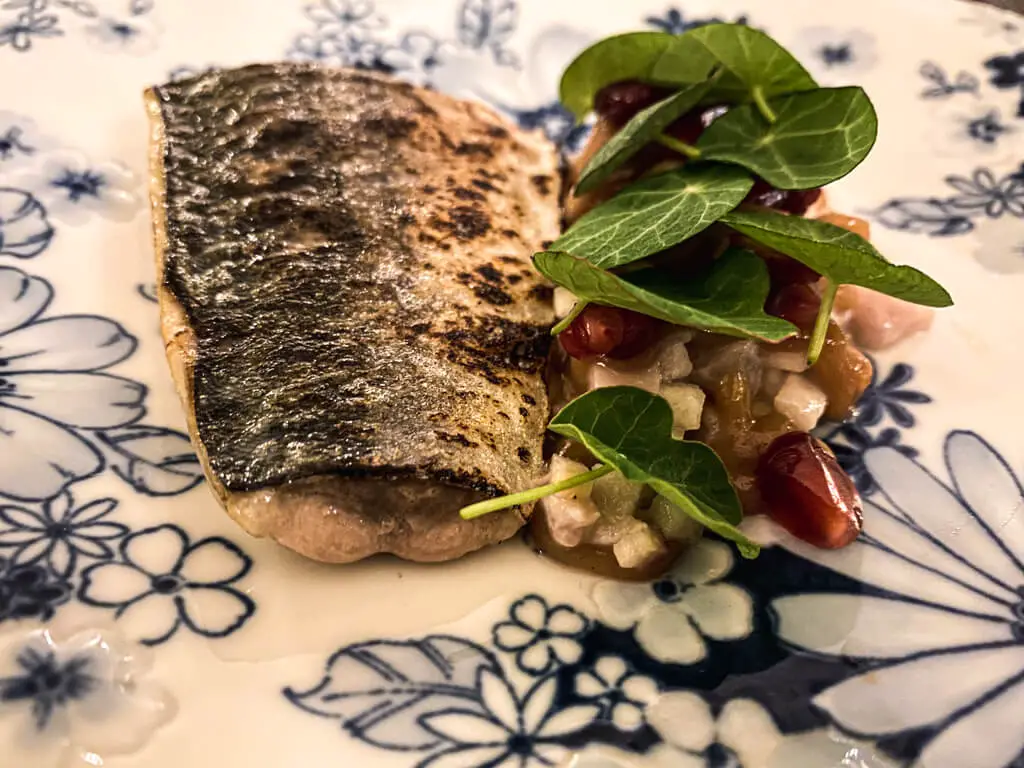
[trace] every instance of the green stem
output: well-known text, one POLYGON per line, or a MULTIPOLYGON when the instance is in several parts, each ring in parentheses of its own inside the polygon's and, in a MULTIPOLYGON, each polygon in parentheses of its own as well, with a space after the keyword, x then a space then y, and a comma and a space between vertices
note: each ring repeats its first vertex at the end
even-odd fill
POLYGON ((768 103, 763 90, 759 85, 752 90, 752 98, 760 113, 769 124, 774 124, 777 120, 777 115, 768 103))
POLYGON ((812 366, 817 362, 825 342, 832 311, 839 284, 829 281, 826 286, 808 348, 808 363, 812 366))
POLYGON ((479 502, 460 509, 460 516, 466 520, 474 519, 494 511, 532 502, 553 494, 591 482, 614 471, 613 467, 605 465, 591 471, 575 475, 562 481, 541 486, 521 492, 479 502))
POLYGON ((551 330, 551 335, 555 336, 566 330, 572 323, 584 310, 588 305, 590 301, 582 300, 578 300, 574 304, 568 315, 558 322, 551 330))
POLYGON ((696 160, 700 158, 702 154, 698 148, 672 137, 664 135, 657 136, 657 141, 664 146, 685 156, 692 160, 696 160))

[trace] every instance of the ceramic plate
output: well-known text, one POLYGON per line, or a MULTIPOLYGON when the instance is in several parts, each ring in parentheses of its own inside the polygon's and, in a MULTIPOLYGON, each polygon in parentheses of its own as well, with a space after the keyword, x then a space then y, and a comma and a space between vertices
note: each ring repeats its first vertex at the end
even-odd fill
POLYGON ((853 766, 1024 767, 1024 441, 1020 439, 1024 270, 1024 39, 1017 18, 984 8, 934 0, 860 0, 851 6, 816 2, 544 0, 294 0, 2 0, 0 15, 0 767, 340 766, 358 768, 538 768, 542 766, 811 768, 853 766), (598 580, 542 560, 519 540, 448 565, 425 568, 388 559, 341 568, 310 563, 234 527, 203 486, 162 355, 146 197, 147 128, 142 87, 215 67, 283 58, 386 70, 467 97, 483 99, 573 151, 584 136, 555 101, 557 75, 575 52, 596 37, 628 29, 684 30, 714 19, 738 20, 767 30, 800 56, 823 84, 864 83, 881 113, 880 141, 869 161, 833 189, 834 208, 868 217, 883 252, 926 269, 951 288, 958 306, 939 315, 932 330, 876 360, 877 375, 855 419, 826 434, 867 500, 865 534, 849 549, 823 553, 763 527, 764 553, 742 562, 727 545, 709 539, 656 583, 626 585, 598 580))

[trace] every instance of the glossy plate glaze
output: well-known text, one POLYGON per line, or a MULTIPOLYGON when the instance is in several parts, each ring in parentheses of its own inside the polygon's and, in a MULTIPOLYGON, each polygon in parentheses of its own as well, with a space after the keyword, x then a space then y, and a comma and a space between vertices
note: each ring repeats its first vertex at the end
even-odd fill
POLYGON ((741 0, 544 2, 540 0, 333 0, 255 3, 244 0, 5 0, 0 5, 0 760, 1 768, 334 766, 414 768, 665 767, 824 768, 834 766, 1021 767, 1024 763, 1024 445, 1020 437, 1020 339, 1024 332, 1024 33, 1015 16, 950 1, 862 0, 853 7, 799 0, 744 4, 741 0), (751 530, 769 546, 751 563, 710 538, 656 584, 603 582, 544 561, 518 541, 445 566, 426 567, 385 560, 334 569, 308 562, 234 527, 202 487, 158 339, 146 190, 146 131, 142 87, 212 67, 286 58, 385 69, 463 96, 485 99, 572 150, 585 134, 554 101, 558 74, 577 49, 599 36, 631 28, 681 31, 717 17, 763 27, 798 54, 824 84, 863 83, 881 112, 881 140, 867 163, 833 189, 834 207, 872 219, 875 239, 892 258, 925 268, 952 290, 958 306, 939 315, 933 332, 885 354, 856 419, 827 435, 867 499, 865 535, 840 552, 815 552, 765 526, 751 530))

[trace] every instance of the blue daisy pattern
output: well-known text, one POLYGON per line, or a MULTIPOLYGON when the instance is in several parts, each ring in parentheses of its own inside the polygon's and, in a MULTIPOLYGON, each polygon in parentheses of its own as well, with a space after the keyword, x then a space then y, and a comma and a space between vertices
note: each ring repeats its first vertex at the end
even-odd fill
POLYGON ((84 753, 104 758, 140 747, 173 715, 173 700, 163 688, 147 680, 151 660, 113 631, 88 629, 61 640, 45 629, 13 636, 0 652, 0 743, 4 743, 4 756, 18 765, 48 768, 66 765, 84 753))
POLYGON ((22 259, 32 258, 41 254, 50 244, 54 235, 54 229, 50 223, 45 209, 39 201, 27 192, 12 188, 0 188, 0 254, 22 259))
POLYGON ((796 57, 824 81, 842 80, 846 81, 874 68, 878 59, 875 35, 865 30, 854 28, 826 27, 808 27, 799 32, 791 49, 796 57))
POLYGON ((885 419, 890 419, 901 428, 906 429, 914 427, 915 419, 908 406, 929 404, 933 399, 921 391, 907 387, 915 375, 913 367, 905 363, 897 363, 890 369, 885 378, 879 381, 877 364, 873 365, 872 380, 857 405, 856 423, 862 426, 871 427, 877 426, 885 419))
POLYGON ((96 6, 88 0, 7 0, 0 8, 0 14, 6 11, 8 15, 0 18, 0 50, 6 47, 17 53, 26 53, 45 40, 63 37, 72 29, 81 29, 89 40, 99 47, 115 52, 146 53, 155 47, 158 29, 152 20, 153 0, 124 0, 122 13, 102 16, 96 6))
POLYGON ((76 572, 80 560, 111 560, 115 554, 111 544, 130 532, 126 525, 111 520, 110 516, 117 506, 117 500, 110 498, 94 500, 77 508, 70 493, 65 492, 45 503, 37 510, 17 505, 0 505, 0 550, 9 556, 9 564, 14 567, 40 563, 45 565, 53 575, 66 579, 76 572))
POLYGON ((1024 732, 1019 727, 1024 697, 1024 517, 1024 491, 1016 474, 992 446, 973 432, 957 431, 947 437, 944 454, 951 483, 945 482, 893 447, 871 448, 863 459, 879 490, 864 508, 864 533, 850 548, 834 551, 818 550, 784 534, 781 541, 786 550, 873 590, 863 594, 823 591, 779 597, 773 603, 780 638, 791 647, 825 657, 841 656, 859 661, 857 671, 816 695, 813 703, 846 731, 877 739, 918 732, 915 765, 960 767, 967 753, 973 768, 1002 768, 1024 760, 1024 732), (840 635, 834 616, 858 616, 840 635))
POLYGON ((116 221, 130 221, 141 210, 142 202, 137 177, 124 166, 115 162, 94 162, 78 151, 58 150, 44 156, 40 170, 24 180, 22 187, 45 207, 50 217, 70 224, 80 224, 89 220, 93 214, 116 221))
POLYGON ((515 602, 510 609, 510 620, 497 624, 493 631, 493 641, 496 648, 515 655, 516 663, 523 672, 533 675, 545 675, 559 666, 577 663, 583 652, 581 640, 590 625, 588 619, 569 605, 562 604, 549 607, 546 601, 538 595, 529 595, 515 602))
POLYGON ((127 631, 145 645, 157 645, 167 641, 182 629, 210 638, 224 638, 240 629, 255 614, 256 604, 238 585, 250 571, 253 560, 232 541, 216 535, 192 542, 184 530, 170 523, 132 532, 121 540, 116 561, 93 564, 84 570, 77 596, 86 605, 114 610, 114 618, 130 627, 127 631))

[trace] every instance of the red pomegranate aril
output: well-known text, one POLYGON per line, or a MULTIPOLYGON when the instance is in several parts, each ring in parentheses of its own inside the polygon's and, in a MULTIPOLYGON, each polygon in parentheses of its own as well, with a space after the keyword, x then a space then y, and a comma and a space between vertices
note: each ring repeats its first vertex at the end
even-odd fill
POLYGON ((762 179, 757 179, 753 187, 743 202, 771 208, 795 215, 804 215, 807 211, 821 196, 822 192, 820 188, 805 190, 779 190, 762 179))
POLYGON ((642 353, 656 341, 659 330, 663 324, 658 320, 633 311, 599 305, 589 305, 571 324, 566 330, 559 334, 559 340, 567 354, 577 359, 605 356, 615 359, 627 359, 642 353))
POLYGON ((786 320, 792 323, 805 332, 810 332, 813 327, 821 306, 821 298, 812 285, 805 282, 793 282, 783 286, 771 296, 766 307, 767 313, 786 320))
POLYGON ((624 124, 643 109, 670 95, 670 90, 637 81, 630 80, 611 84, 599 90, 595 97, 595 110, 600 116, 620 125, 624 124))
POLYGON ((696 143, 707 127, 728 110, 727 106, 717 106, 713 107, 694 110, 685 114, 670 125, 666 131, 667 134, 684 142, 690 144, 696 143))
POLYGON ((770 517, 794 536, 814 546, 825 549, 836 549, 850 545, 858 536, 864 524, 861 500, 852 480, 839 465, 834 455, 818 440, 806 432, 791 432, 774 439, 759 460, 756 474, 757 486, 770 517))

